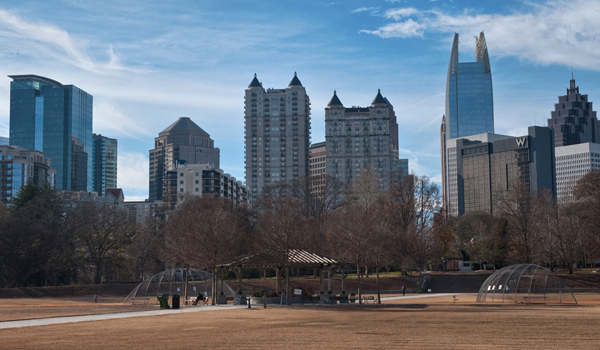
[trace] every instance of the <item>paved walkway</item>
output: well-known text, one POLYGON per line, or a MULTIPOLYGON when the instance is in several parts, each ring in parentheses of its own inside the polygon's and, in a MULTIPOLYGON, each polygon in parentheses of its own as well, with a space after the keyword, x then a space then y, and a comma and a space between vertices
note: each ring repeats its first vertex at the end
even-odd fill
POLYGON ((419 298, 435 297, 448 296, 452 296, 466 294, 473 294, 471 293, 437 293, 435 294, 420 294, 404 296, 384 297, 381 298, 382 301, 387 300, 401 300, 419 298))
POLYGON ((216 306, 209 306, 195 307, 176 309, 164 309, 152 311, 144 311, 100 314, 91 315, 71 316, 34 319, 25 320, 9 321, 0 322, 0 329, 18 328, 69 323, 115 319, 135 317, 154 316, 194 312, 244 308, 248 307, 243 305, 220 305, 216 306))
MULTIPOLYGON (((46 318, 0 322, 0 329, 4 329, 28 327, 70 323, 116 319, 136 317, 155 316, 194 312, 205 311, 226 310, 247 308, 247 305, 218 305, 216 306, 186 307, 179 309, 165 309, 150 311, 145 311, 99 314, 92 315, 70 316, 46 318)), ((441 293, 437 294, 421 294, 405 296, 382 297, 381 300, 394 300, 413 299, 431 297, 459 295, 464 293, 441 293)))

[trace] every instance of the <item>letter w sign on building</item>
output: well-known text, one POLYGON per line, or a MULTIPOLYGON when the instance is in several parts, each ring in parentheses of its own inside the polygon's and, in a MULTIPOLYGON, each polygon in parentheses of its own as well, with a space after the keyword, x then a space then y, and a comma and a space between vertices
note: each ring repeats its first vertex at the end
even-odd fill
POLYGON ((518 147, 524 147, 526 144, 527 138, 525 137, 523 138, 517 138, 516 141, 518 147))

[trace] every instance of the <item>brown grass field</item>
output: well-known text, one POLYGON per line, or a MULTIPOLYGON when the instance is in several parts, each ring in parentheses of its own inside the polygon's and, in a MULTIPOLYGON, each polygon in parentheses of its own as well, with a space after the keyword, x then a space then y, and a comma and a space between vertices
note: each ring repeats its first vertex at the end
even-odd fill
MULTIPOLYGON (((310 306, 275 307, 197 312, 11 329, 0 329, 0 349, 258 349, 529 349, 600 349, 600 294, 578 294, 579 305, 507 304, 475 304, 476 294, 458 295, 459 301, 455 305, 449 296, 387 301, 382 305, 310 306)), ((60 316, 148 310, 157 310, 155 305, 121 305, 121 299, 102 299, 96 304, 87 299, 68 299, 38 298, 34 299, 0 299, 0 321, 60 316)))

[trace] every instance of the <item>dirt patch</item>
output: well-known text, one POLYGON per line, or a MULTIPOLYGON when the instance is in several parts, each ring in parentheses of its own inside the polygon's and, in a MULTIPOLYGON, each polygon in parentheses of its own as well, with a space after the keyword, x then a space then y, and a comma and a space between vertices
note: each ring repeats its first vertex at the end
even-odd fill
MULTIPOLYGON (((460 295, 460 303, 453 304, 447 296, 403 300, 383 305, 309 306, 278 307, 196 312, 135 318, 0 330, 0 349, 54 349, 77 348, 96 349, 117 348, 140 349, 159 349, 203 348, 212 349, 250 348, 273 349, 364 349, 369 348, 470 349, 493 348, 501 349, 516 348, 541 349, 593 349, 600 343, 600 305, 574 305, 473 304, 474 295, 460 295)), ((113 307, 110 305, 94 305, 84 301, 48 301, 36 305, 24 304, 23 309, 54 307, 66 309, 76 308, 113 307)))

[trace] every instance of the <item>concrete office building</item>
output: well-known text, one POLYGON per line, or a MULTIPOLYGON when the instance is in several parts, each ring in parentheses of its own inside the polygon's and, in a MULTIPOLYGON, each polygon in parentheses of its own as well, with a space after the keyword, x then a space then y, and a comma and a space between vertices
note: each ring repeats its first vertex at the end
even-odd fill
POLYGON ((18 194, 21 187, 27 184, 28 181, 37 186, 42 186, 46 184, 55 187, 56 170, 51 167, 51 160, 45 157, 42 152, 33 150, 28 150, 18 146, 3 146, 0 146, 0 201, 10 205, 13 198, 18 194))
POLYGON ((139 225, 147 223, 155 217, 163 203, 162 201, 157 201, 151 202, 147 200, 145 201, 134 201, 124 202, 124 207, 129 211, 130 221, 135 224, 139 225))
POLYGON ((115 139, 106 137, 99 134, 93 134, 93 190, 100 195, 104 195, 107 189, 113 189, 117 188, 117 140, 115 139))
POLYGON ((459 62, 459 54, 458 50, 459 40, 459 35, 455 34, 448 68, 445 107, 445 114, 442 119, 440 132, 442 155, 442 186, 444 206, 447 201, 447 177, 445 173, 446 165, 445 151, 448 140, 486 133, 494 133, 493 91, 492 87, 491 70, 487 46, 483 31, 476 40, 475 51, 475 62, 459 62))
POLYGON ((234 177, 220 169, 216 169, 209 164, 193 164, 179 163, 177 169, 177 203, 182 203, 189 196, 212 196, 228 198, 235 204, 249 203, 249 195, 246 187, 234 177))
POLYGON ((391 173, 394 159, 393 150, 398 150, 398 127, 393 106, 378 92, 371 105, 367 107, 344 107, 334 90, 333 96, 325 109, 326 137, 326 173, 335 177, 349 185, 357 178, 362 170, 368 166, 377 174, 381 188, 384 192, 391 187, 391 173))
POLYGON ((309 175, 310 116, 310 100, 296 73, 287 88, 281 89, 270 88, 265 90, 255 75, 245 92, 245 167, 246 185, 250 190, 252 202, 257 199, 263 187, 281 181, 285 181, 309 175))
POLYGON ((577 87, 573 78, 571 78, 569 87, 566 91, 566 95, 559 96, 559 101, 555 105, 555 110, 551 112, 551 118, 547 120, 548 126, 554 130, 555 144, 558 147, 590 142, 595 143, 600 143, 600 126, 594 110, 593 112, 592 103, 588 99, 588 95, 583 95, 579 93, 579 87, 577 87))
POLYGON ((311 190, 314 193, 321 193, 324 189, 325 184, 326 168, 326 142, 312 143, 309 150, 309 174, 311 182, 311 190))
POLYGON ((560 204, 568 204, 575 200, 573 193, 578 181, 590 171, 600 171, 600 144, 594 143, 581 143, 578 144, 560 147, 556 147, 555 151, 556 167, 557 202, 560 204))
POLYGON ((447 166, 446 170, 448 195, 447 211, 449 215, 460 216, 469 212, 482 212, 493 213, 497 210, 496 196, 498 192, 508 191, 515 184, 519 181, 533 193, 546 189, 556 194, 554 142, 552 130, 544 127, 533 126, 528 128, 528 135, 516 137, 492 134, 483 134, 448 140, 446 151, 447 166))
POLYGON ((60 190, 92 191, 92 147, 93 97, 89 94, 73 85, 64 85, 56 81, 36 75, 11 75, 12 81, 10 87, 10 144, 22 147, 26 149, 39 151, 52 161, 52 165, 56 170, 56 188, 60 190))
POLYGON ((220 167, 220 150, 214 147, 214 142, 207 133, 187 117, 183 117, 158 134, 160 135, 155 139, 155 148, 149 151, 149 201, 163 200, 163 181, 165 176, 168 171, 175 171, 178 161, 184 161, 190 164, 201 164, 206 163, 210 164, 216 168, 220 167))

